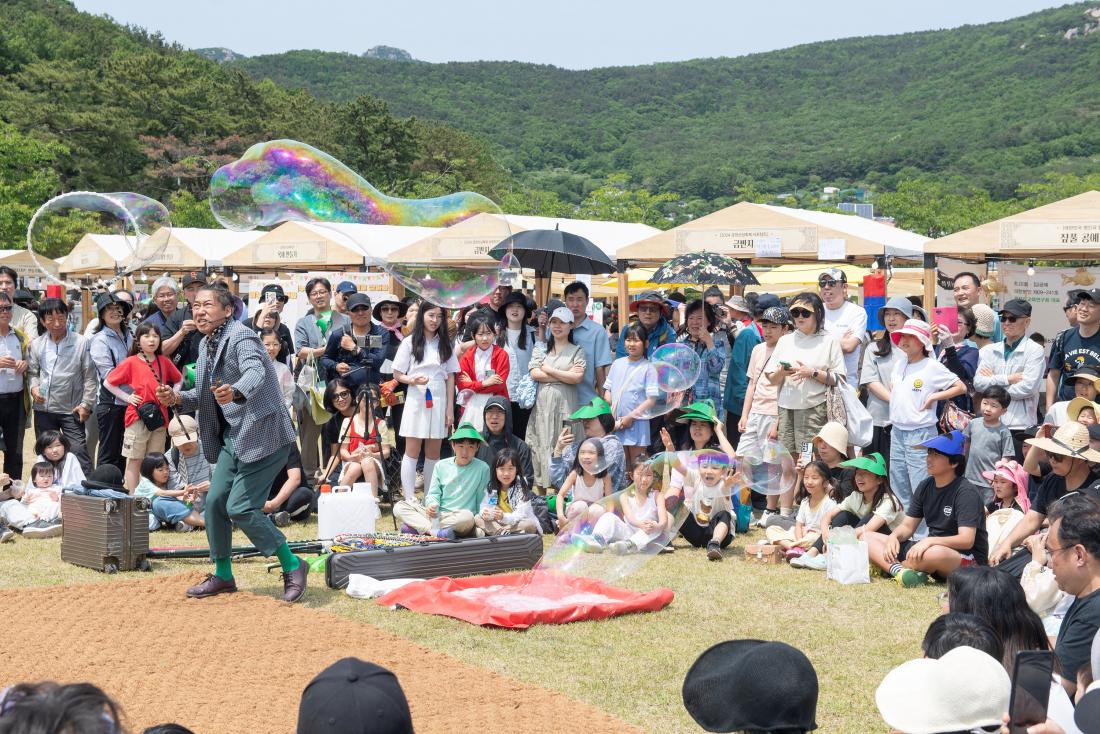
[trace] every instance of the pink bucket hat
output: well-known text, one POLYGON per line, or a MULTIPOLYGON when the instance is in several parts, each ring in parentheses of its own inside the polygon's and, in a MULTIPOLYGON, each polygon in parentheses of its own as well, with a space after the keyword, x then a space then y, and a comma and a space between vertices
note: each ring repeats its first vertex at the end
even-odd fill
POLYGON ((1017 488, 1017 495, 1016 500, 1025 514, 1030 510, 1030 503, 1027 492, 1028 482, 1028 474, 1020 464, 1011 459, 1002 459, 997 462, 993 470, 982 471, 982 477, 991 482, 995 478, 999 477, 1012 482, 1017 488))
POLYGON ((907 319, 902 328, 892 333, 891 338, 895 345, 899 343, 902 335, 907 334, 916 337, 923 345, 926 350, 931 349, 932 345, 930 325, 926 322, 918 319, 907 319))

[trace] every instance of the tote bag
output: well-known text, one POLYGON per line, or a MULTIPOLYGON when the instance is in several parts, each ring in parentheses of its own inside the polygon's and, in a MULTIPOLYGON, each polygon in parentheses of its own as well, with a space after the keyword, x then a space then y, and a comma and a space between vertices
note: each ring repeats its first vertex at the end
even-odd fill
POLYGON ((846 585, 853 584, 870 583, 868 546, 866 542, 856 539, 854 528, 833 528, 830 534, 827 555, 827 577, 846 585))

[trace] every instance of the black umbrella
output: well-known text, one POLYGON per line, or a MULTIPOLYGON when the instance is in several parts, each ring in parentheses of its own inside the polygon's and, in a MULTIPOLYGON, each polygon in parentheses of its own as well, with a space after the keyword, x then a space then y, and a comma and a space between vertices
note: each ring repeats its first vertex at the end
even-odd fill
POLYGON ((510 250, 521 266, 541 274, 558 273, 581 274, 599 274, 617 272, 616 264, 601 250, 586 238, 556 228, 552 230, 527 230, 516 234, 498 244, 489 252, 489 256, 501 260, 510 250))

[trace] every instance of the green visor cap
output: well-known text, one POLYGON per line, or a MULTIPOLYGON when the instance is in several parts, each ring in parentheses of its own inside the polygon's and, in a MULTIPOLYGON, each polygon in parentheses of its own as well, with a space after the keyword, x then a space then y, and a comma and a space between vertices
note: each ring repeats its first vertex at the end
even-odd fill
POLYGON ((591 403, 576 410, 570 417, 572 420, 588 420, 606 414, 611 415, 611 409, 609 403, 605 400, 598 397, 592 399, 591 403))
POLYGON ((677 420, 678 423, 687 423, 693 420, 705 421, 716 425, 720 422, 715 408, 713 404, 710 400, 693 402, 684 408, 684 412, 677 420))
POLYGON ((469 440, 474 440, 484 444, 484 440, 480 433, 468 422, 462 422, 449 438, 450 441, 469 440))
POLYGON ((840 463, 840 466, 861 469, 883 477, 887 476, 887 468, 883 457, 878 453, 874 453, 867 455, 847 460, 840 463))

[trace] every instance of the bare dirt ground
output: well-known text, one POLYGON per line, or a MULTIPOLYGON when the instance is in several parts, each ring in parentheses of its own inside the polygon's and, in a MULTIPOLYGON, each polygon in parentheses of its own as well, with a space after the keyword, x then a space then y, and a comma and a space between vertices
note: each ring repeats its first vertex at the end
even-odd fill
POLYGON ((397 675, 411 705, 415 729, 419 733, 500 730, 572 734, 579 732, 641 732, 620 719, 554 691, 518 681, 426 649, 371 625, 244 592, 200 600, 186 600, 181 590, 202 577, 197 573, 119 582, 0 591, 0 617, 9 621, 6 650, 0 670, 0 685, 49 679, 61 682, 89 681, 101 687, 121 703, 131 731, 174 720, 201 734, 294 732, 300 694, 315 674, 339 658, 355 655, 388 668, 397 675))

